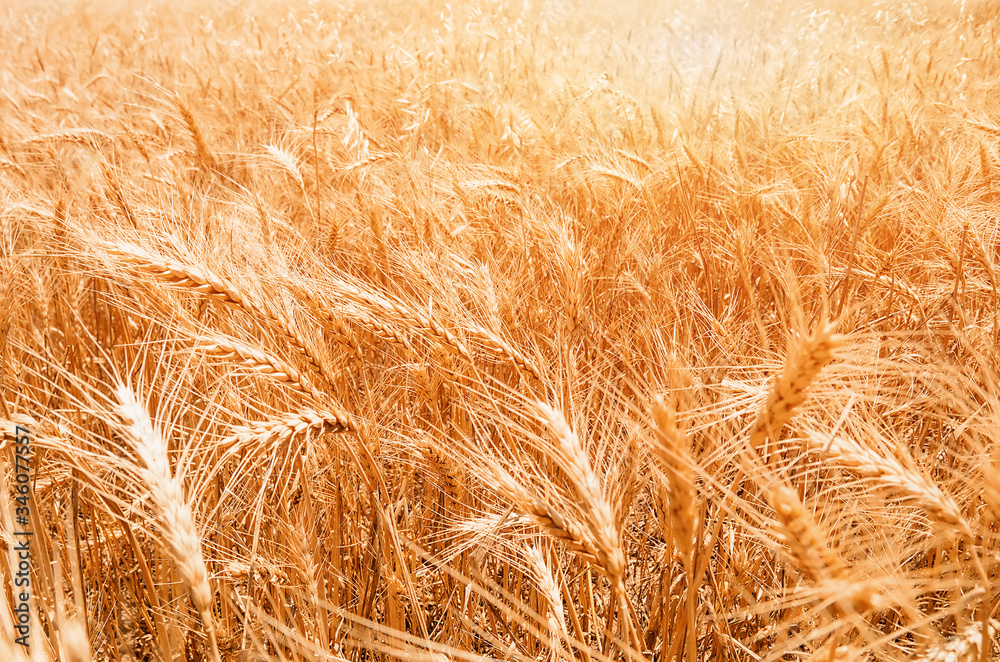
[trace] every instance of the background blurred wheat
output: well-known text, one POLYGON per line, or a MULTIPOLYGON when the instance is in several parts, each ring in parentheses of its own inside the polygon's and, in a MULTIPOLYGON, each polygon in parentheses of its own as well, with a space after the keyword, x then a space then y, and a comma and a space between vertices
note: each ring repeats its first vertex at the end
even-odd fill
MULTIPOLYGON (((994 2, 734 2, 682 10, 683 2, 526 2, 412 2, 88 3, 2 2, 0 25, 0 347, 5 450, 17 423, 30 425, 33 442, 33 660, 635 660, 990 660, 996 653, 1000 528, 1000 402, 997 264, 1000 257, 1000 12, 994 2)), ((0 659, 27 660, 13 633, 12 453, 5 454, 0 659)))

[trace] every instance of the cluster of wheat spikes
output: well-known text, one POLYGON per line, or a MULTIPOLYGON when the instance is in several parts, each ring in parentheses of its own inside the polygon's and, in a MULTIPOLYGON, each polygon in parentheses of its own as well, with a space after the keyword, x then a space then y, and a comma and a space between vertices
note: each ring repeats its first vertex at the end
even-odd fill
POLYGON ((728 662, 898 660, 985 662, 999 655, 1000 563, 1000 11, 993 0, 651 2, 367 0, 85 3, 0 0, 0 548, 0 661, 293 661, 728 662), (31 431, 31 647, 18 644, 14 440, 17 425, 31 431))

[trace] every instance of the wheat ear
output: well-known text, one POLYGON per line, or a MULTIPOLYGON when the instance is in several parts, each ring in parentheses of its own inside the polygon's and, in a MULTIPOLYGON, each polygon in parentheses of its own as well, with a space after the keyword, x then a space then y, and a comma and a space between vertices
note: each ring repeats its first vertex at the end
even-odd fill
POLYGON ((463 482, 463 472, 460 466, 445 455, 438 451, 433 442, 428 437, 418 441, 417 446, 426 463, 432 468, 433 472, 439 477, 443 491, 449 496, 453 504, 460 504, 464 493, 463 482))
POLYGON ((196 529, 193 513, 185 497, 182 481, 173 475, 168 454, 167 444, 159 427, 154 425, 146 410, 130 387, 121 384, 115 389, 120 404, 118 411, 124 424, 123 431, 133 446, 142 464, 140 475, 149 491, 149 501, 163 532, 164 540, 178 568, 180 576, 201 619, 210 643, 213 661, 220 662, 212 616, 213 593, 209 582, 207 569, 202 554, 200 537, 196 529))
POLYGON ((813 517, 805 508, 794 489, 780 484, 768 492, 768 500, 777 515, 784 542, 788 547, 797 566, 833 600, 830 606, 832 613, 839 617, 846 617, 853 613, 880 608, 885 604, 881 588, 873 581, 858 581, 853 579, 844 561, 831 549, 826 536, 813 517))
POLYGON ((306 364, 310 371, 326 383, 333 384, 336 380, 325 368, 316 354, 303 339, 301 334, 293 323, 271 313, 251 302, 235 285, 206 269, 150 253, 142 248, 125 242, 102 245, 103 250, 126 264, 163 282, 198 292, 212 299, 237 306, 253 318, 264 320, 284 336, 306 364))
MULTIPOLYGON (((347 305, 346 310, 353 316, 357 316, 364 325, 385 326, 379 320, 359 309, 359 304, 367 308, 370 313, 378 312, 410 329, 419 333, 423 338, 432 340, 444 350, 471 360, 468 350, 462 342, 430 315, 424 315, 415 311, 396 301, 392 301, 385 295, 360 288, 341 279, 331 278, 324 283, 334 289, 343 300, 354 305, 347 305)), ((300 285, 294 288, 301 298, 312 300, 307 303, 311 309, 327 317, 321 310, 330 308, 329 304, 319 300, 300 285)))
POLYGON ((776 442, 781 430, 794 414, 795 409, 801 405, 806 397, 807 391, 825 365, 830 361, 833 355, 833 350, 841 344, 842 338, 834 334, 836 323, 830 323, 822 326, 799 345, 788 357, 782 373, 777 377, 765 403, 758 413, 750 432, 750 446, 759 453, 767 437, 776 442))
POLYGON ((817 436, 809 436, 809 446, 826 458, 864 478, 873 478, 883 485, 903 495, 922 509, 932 519, 956 528, 966 535, 972 534, 956 502, 928 478, 905 466, 896 458, 883 456, 853 440, 840 436, 825 440, 817 436))
MULTIPOLYGON (((633 646, 638 650, 641 646, 633 616, 633 611, 628 603, 624 582, 626 558, 614 517, 614 512, 604 493, 596 473, 591 466, 588 456, 578 436, 570 426, 561 412, 539 401, 534 404, 544 420, 554 444, 555 458, 571 482, 585 517, 585 524, 596 547, 598 560, 608 573, 618 598, 617 605, 633 646)), ((607 628, 610 633, 614 616, 612 608, 613 602, 609 600, 606 619, 607 628)), ((610 641, 610 637, 605 640, 605 648, 610 641)))
POLYGON ((495 355, 511 361, 518 370, 523 374, 531 376, 538 381, 542 381, 542 377, 538 368, 525 356, 500 337, 484 328, 472 324, 466 325, 465 330, 469 337, 480 341, 486 349, 495 355))
POLYGON ((298 437, 331 432, 360 431, 356 421, 346 413, 327 410, 318 410, 308 409, 274 421, 266 421, 247 426, 234 427, 234 434, 229 439, 241 446, 251 444, 266 446, 278 443, 287 443, 298 437))
POLYGON ((373 309, 377 309, 394 317, 410 328, 419 332, 425 337, 432 337, 440 347, 471 361, 471 356, 463 343, 430 315, 425 315, 411 310, 405 306, 380 295, 364 291, 347 283, 340 281, 335 286, 342 288, 346 294, 356 297, 373 309))
POLYGON ((538 589, 546 604, 544 615, 550 641, 548 643, 552 654, 550 659, 557 659, 562 640, 568 640, 569 636, 563 619, 564 609, 561 590, 542 549, 534 546, 528 546, 525 555, 528 561, 529 569, 537 584, 538 589))
POLYGON ((780 522, 784 540, 798 564, 814 581, 825 581, 836 578, 843 578, 846 573, 846 567, 842 560, 830 549, 825 536, 811 516, 805 509, 796 492, 787 486, 779 485, 770 491, 768 499, 780 522))
POLYGON ((665 401, 660 395, 653 400, 652 412, 655 424, 654 430, 658 442, 655 446, 656 453, 667 472, 669 501, 668 508, 673 540, 686 567, 691 566, 696 524, 696 493, 693 469, 694 464, 690 454, 689 442, 686 433, 678 426, 676 409, 673 404, 665 401))
MULTIPOLYGON (((299 283, 287 279, 285 283, 304 305, 326 323, 327 330, 331 332, 336 341, 349 347, 358 359, 362 356, 360 345, 357 340, 344 323, 340 315, 335 312, 331 305, 321 300, 319 296, 308 290, 299 283)), ((405 337, 365 312, 353 306, 347 306, 344 311, 354 322, 388 343, 399 347, 408 352, 412 351, 412 346, 405 337)))
POLYGON ((582 560, 592 565, 608 576, 612 575, 599 558, 598 548, 588 532, 573 520, 567 517, 551 506, 547 499, 533 495, 528 488, 493 460, 486 459, 486 464, 494 485, 501 494, 512 503, 514 511, 524 516, 521 520, 512 522, 522 524, 529 522, 539 527, 554 539, 562 542, 582 560))
MULTIPOLYGON (((977 662, 980 658, 980 654, 983 644, 983 623, 976 622, 965 627, 955 636, 938 645, 932 647, 916 658, 914 662, 977 662)), ((987 626, 989 638, 987 645, 992 647, 992 638, 1000 629, 1000 623, 991 619, 987 626)))
POLYGON ((189 108, 179 96, 175 95, 173 99, 177 107, 183 121, 191 136, 195 146, 196 159, 199 166, 206 172, 211 172, 216 169, 216 161, 205 141, 202 133, 194 117, 189 108))
POLYGON ((566 326, 569 337, 574 338, 585 323, 585 315, 582 307, 581 284, 583 273, 586 266, 581 255, 581 249, 573 244, 568 236, 563 235, 559 244, 559 250, 562 266, 562 293, 565 300, 564 312, 566 319, 566 326))
POLYGON ((625 559, 614 520, 613 512, 579 438, 566 421, 562 413, 541 402, 537 402, 536 407, 541 414, 555 443, 557 458, 570 480, 586 518, 586 525, 593 540, 597 546, 597 558, 615 581, 621 581, 625 566, 625 559))
POLYGON ((225 358, 239 358, 241 364, 259 373, 267 375, 281 382, 294 390, 312 397, 318 401, 322 399, 322 395, 296 369, 277 358, 230 337, 219 334, 213 334, 200 337, 196 340, 196 348, 203 351, 210 352, 225 358))

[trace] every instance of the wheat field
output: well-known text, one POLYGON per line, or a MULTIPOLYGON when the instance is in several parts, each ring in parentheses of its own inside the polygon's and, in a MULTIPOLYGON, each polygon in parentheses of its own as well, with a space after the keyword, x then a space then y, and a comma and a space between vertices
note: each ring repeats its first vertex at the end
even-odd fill
POLYGON ((891 1, 468 0, 252 0, 246 3, 2 0, 0 7, 0 417, 2 425, 0 660, 21 661, 269 661, 752 662, 776 660, 986 662, 1000 655, 1000 301, 1000 9, 994 1, 891 1))

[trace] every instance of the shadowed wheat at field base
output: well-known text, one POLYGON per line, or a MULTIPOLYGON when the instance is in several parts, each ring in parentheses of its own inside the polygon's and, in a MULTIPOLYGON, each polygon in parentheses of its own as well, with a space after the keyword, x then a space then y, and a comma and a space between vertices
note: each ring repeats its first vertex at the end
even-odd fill
POLYGON ((0 476, 0 661, 447 660, 528 662, 987 661, 1000 656, 1000 296, 1000 10, 990 1, 623 2, 420 0, 213 3, 0 1, 0 476))

